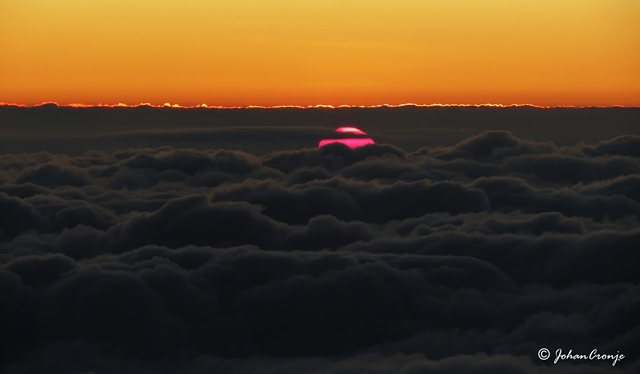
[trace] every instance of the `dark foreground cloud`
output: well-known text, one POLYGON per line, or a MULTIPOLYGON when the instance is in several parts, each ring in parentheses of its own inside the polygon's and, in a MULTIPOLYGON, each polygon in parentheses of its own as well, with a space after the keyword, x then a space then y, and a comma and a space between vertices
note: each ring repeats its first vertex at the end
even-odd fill
POLYGON ((194 373, 636 373, 640 368, 640 183, 639 136, 624 136, 589 145, 558 146, 554 143, 523 140, 507 132, 485 132, 450 146, 425 147, 411 153, 386 143, 350 149, 340 144, 257 155, 240 151, 161 148, 91 151, 79 156, 45 153, 3 154, 0 159, 0 358, 3 373, 136 373, 145 372, 194 373), (554 360, 557 349, 587 355, 594 349, 606 355, 624 354, 622 361, 577 359, 554 360), (548 361, 537 358, 541 347, 552 351, 548 361))

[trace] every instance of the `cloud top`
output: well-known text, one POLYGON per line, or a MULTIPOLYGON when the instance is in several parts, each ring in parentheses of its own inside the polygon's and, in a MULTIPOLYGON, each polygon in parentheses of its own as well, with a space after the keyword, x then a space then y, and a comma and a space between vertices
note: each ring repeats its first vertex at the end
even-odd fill
POLYGON ((340 144, 255 155, 240 151, 161 148, 132 148, 111 152, 91 151, 79 156, 46 153, 0 154, 0 345, 4 372, 84 371, 115 372, 371 372, 441 373, 467 371, 481 373, 512 372, 534 373, 613 372, 609 362, 550 363, 536 358, 540 348, 609 353, 622 352, 628 357, 614 368, 617 373, 632 373, 638 369, 639 329, 640 167, 639 136, 623 136, 593 144, 567 146, 521 139, 508 132, 493 131, 470 137, 452 146, 424 147, 412 153, 388 144, 373 144, 353 149, 340 144))

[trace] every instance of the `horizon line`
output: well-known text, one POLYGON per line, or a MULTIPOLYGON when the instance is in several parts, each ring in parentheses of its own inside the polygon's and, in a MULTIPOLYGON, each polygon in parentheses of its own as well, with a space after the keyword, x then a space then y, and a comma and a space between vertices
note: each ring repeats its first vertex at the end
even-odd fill
POLYGON ((0 102, 0 107, 38 108, 43 107, 78 108, 158 108, 181 109, 343 109, 356 108, 360 109, 377 108, 395 108, 410 107, 427 108, 450 107, 469 108, 473 107, 478 108, 511 108, 526 107, 540 109, 568 108, 575 109, 600 108, 640 108, 640 106, 612 105, 587 105, 583 106, 575 105, 537 105, 528 103, 516 104, 497 104, 493 103, 475 104, 444 104, 440 103, 424 104, 411 103, 393 104, 359 105, 350 105, 346 104, 338 105, 320 104, 304 106, 302 105, 279 105, 265 106, 259 105, 237 106, 225 106, 207 105, 206 103, 193 105, 184 105, 167 103, 159 104, 144 103, 134 104, 119 103, 115 104, 92 104, 76 103, 60 104, 54 101, 46 101, 39 104, 30 105, 15 103, 0 102))

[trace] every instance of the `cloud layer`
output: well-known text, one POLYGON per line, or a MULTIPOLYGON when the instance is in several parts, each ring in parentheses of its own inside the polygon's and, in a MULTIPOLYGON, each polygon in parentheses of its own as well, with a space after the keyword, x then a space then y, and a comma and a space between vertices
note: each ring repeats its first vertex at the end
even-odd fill
POLYGON ((240 109, 104 108, 74 108, 50 106, 27 108, 0 106, 0 153, 31 153, 45 151, 79 156, 93 149, 110 153, 127 148, 152 148, 171 146, 178 149, 191 148, 200 150, 219 149, 238 149, 257 155, 261 155, 285 149, 297 149, 317 146, 320 140, 333 137, 338 126, 355 126, 369 134, 376 143, 389 143, 409 152, 414 152, 425 146, 452 146, 470 137, 489 131, 508 131, 519 138, 540 141, 552 141, 561 146, 571 146, 581 142, 593 144, 622 135, 640 135, 640 108, 560 108, 544 109, 528 107, 495 108, 487 107, 403 107, 312 109, 289 108, 271 109, 240 109))
POLYGON ((44 153, 0 154, 0 349, 3 372, 112 372, 409 373, 635 373, 640 367, 637 355, 640 349, 640 136, 622 136, 596 144, 559 147, 553 143, 522 140, 507 132, 494 131, 468 138, 453 146, 425 147, 411 153, 384 143, 353 149, 337 144, 315 149, 281 151, 259 156, 239 151, 162 148, 88 152, 81 156, 44 153), (579 353, 622 353, 627 357, 613 368, 609 361, 544 362, 536 354, 543 347, 579 353))

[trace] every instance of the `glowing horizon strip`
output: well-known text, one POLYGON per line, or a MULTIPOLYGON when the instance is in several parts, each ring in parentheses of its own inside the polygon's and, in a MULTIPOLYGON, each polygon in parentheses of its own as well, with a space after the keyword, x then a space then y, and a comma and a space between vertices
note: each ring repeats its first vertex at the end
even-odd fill
POLYGON ((401 104, 383 104, 364 106, 366 105, 331 105, 319 104, 307 106, 293 105, 284 105, 262 106, 257 105, 241 106, 217 106, 205 104, 206 103, 187 106, 167 103, 159 104, 144 103, 136 104, 127 104, 123 103, 111 104, 91 104, 75 103, 61 104, 51 101, 33 105, 29 105, 17 103, 0 102, 0 107, 10 107, 33 108, 48 106, 52 106, 66 108, 158 108, 181 109, 192 109, 196 108, 203 109, 346 109, 353 108, 358 109, 381 108, 401 108, 406 107, 429 108, 446 107, 469 108, 503 108, 526 107, 541 109, 570 108, 580 109, 597 108, 640 108, 640 106, 610 105, 608 106, 581 106, 567 105, 545 106, 530 104, 494 104, 490 103, 480 104, 441 104, 439 103, 427 104, 405 103, 401 104))
POLYGON ((370 144, 375 144, 372 138, 347 138, 345 139, 324 139, 320 141, 318 147, 322 147, 334 143, 342 143, 353 149, 359 147, 370 144))
POLYGON ((366 133, 359 129, 354 127, 341 127, 337 129, 336 128, 335 132, 344 133, 348 133, 360 135, 366 135, 366 133))

